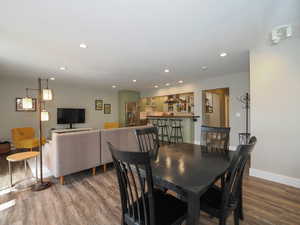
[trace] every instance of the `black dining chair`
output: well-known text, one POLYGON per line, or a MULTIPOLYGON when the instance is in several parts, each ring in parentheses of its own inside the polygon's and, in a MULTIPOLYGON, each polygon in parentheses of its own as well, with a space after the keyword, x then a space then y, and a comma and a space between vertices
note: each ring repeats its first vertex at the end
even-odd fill
POLYGON ((153 187, 153 182, 151 166, 151 158, 149 152, 132 152, 120 151, 116 149, 109 142, 108 145, 112 155, 113 161, 117 174, 121 199, 122 211, 122 225, 178 225, 182 224, 186 217, 187 207, 185 203, 169 194, 167 194, 153 187))
POLYGON ((206 150, 209 151, 223 151, 225 152, 229 150, 229 142, 230 132, 230 128, 221 127, 217 127, 203 126, 202 124, 201 129, 201 145, 202 145, 206 146, 206 150))
POLYGON ((157 157, 160 145, 158 131, 157 127, 149 127, 145 128, 137 129, 136 130, 135 132, 139 148, 140 151, 143 152, 150 152, 150 155, 152 159, 156 159, 156 157, 157 157))
POLYGON ((241 208, 240 202, 241 196, 241 187, 244 169, 244 168, 255 145, 255 143, 244 145, 239 145, 236 156, 233 160, 227 173, 225 176, 225 182, 223 187, 212 185, 207 191, 200 199, 200 206, 201 210, 207 213, 213 217, 219 218, 219 225, 226 225, 226 221, 233 211, 234 217, 234 221, 235 225, 239 225, 240 216, 241 208))
MULTIPOLYGON (((245 166, 244 167, 242 172, 242 176, 240 186, 240 198, 239 207, 240 211, 239 214, 241 220, 244 220, 243 203, 243 181, 245 166)), ((257 138, 254 136, 252 136, 249 140, 248 144, 250 145, 254 145, 255 146, 257 142, 257 138)), ((239 151, 243 150, 240 147, 239 151)), ((250 157, 250 155, 248 159, 249 161, 250 157)))

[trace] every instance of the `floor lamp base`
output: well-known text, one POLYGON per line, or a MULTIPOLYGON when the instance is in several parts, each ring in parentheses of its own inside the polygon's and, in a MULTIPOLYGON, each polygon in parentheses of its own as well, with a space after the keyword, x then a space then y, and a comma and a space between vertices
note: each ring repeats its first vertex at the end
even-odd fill
POLYGON ((48 188, 52 185, 52 183, 48 181, 43 181, 45 182, 40 183, 42 182, 37 183, 32 186, 32 191, 40 191, 44 190, 48 188))

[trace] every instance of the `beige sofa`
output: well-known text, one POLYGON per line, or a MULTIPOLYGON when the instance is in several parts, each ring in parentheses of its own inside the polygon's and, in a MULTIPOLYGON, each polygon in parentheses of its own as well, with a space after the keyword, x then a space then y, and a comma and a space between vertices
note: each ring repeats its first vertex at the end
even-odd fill
POLYGON ((107 142, 111 142, 114 146, 121 150, 134 151, 138 151, 138 145, 137 140, 135 136, 135 130, 138 128, 148 127, 146 126, 137 126, 135 127, 115 128, 113 129, 101 130, 101 164, 106 164, 112 162, 112 159, 111 154, 108 148, 107 142))
POLYGON ((95 173, 95 168, 100 165, 104 165, 104 171, 106 168, 106 164, 112 162, 112 158, 108 148, 107 142, 111 142, 115 146, 121 149, 127 150, 138 151, 138 146, 135 134, 135 129, 145 127, 147 126, 136 127, 118 128, 105 130, 105 129, 98 130, 82 131, 63 133, 52 133, 52 140, 47 143, 43 148, 44 157, 44 164, 51 172, 54 177, 60 177, 60 182, 64 184, 64 176, 70 174, 84 170, 93 168, 93 173, 95 173))

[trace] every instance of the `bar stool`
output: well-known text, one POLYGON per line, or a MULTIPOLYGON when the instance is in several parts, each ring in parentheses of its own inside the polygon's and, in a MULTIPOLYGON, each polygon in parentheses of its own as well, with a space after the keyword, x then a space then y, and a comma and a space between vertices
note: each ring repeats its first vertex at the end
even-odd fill
POLYGON ((171 143, 176 143, 183 142, 182 126, 181 125, 182 119, 170 119, 170 128, 171 126, 170 139, 171 143))
POLYGON ((165 142, 165 137, 168 144, 169 143, 170 143, 169 133, 168 120, 168 119, 161 118, 157 120, 157 125, 159 133, 159 135, 161 142, 165 142))

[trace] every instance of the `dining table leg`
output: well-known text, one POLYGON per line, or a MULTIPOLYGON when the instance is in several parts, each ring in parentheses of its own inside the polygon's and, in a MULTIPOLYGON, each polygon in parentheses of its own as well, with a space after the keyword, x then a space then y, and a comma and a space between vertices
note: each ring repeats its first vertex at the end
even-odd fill
POLYGON ((197 225, 199 224, 200 210, 200 200, 199 196, 196 195, 192 193, 188 193, 187 198, 188 207, 187 218, 187 225, 197 225))

